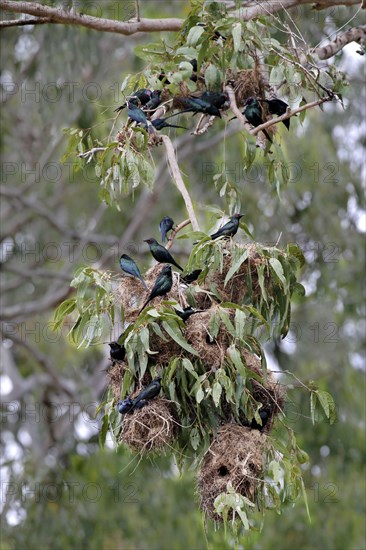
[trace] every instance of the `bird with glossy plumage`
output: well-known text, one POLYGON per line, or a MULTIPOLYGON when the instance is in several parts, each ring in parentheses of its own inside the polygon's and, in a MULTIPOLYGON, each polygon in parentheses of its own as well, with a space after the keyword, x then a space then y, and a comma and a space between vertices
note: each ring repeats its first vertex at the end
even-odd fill
POLYGON ((172 114, 170 117, 163 118, 160 118, 152 120, 151 123, 154 128, 159 131, 165 128, 175 128, 186 129, 187 131, 187 128, 179 125, 173 125, 166 122, 167 118, 171 118, 172 114))
POLYGON ((150 100, 143 106, 143 110, 146 111, 152 111, 156 109, 161 103, 161 97, 162 90, 154 90, 152 93, 150 100))
POLYGON ((191 316, 195 314, 201 313, 205 310, 195 310, 190 306, 183 308, 183 311, 177 310, 179 309, 174 308, 174 310, 178 317, 184 322, 186 322, 191 316))
MULTIPOLYGON (((151 98, 153 93, 151 90, 146 89, 142 88, 144 89, 137 90, 134 94, 129 97, 128 102, 138 107, 139 105, 143 106, 149 102, 151 98)), ((126 103, 113 110, 115 111, 113 112, 119 112, 125 108, 126 107, 126 103)))
POLYGON ((183 271, 183 269, 175 260, 167 249, 156 241, 153 237, 148 239, 144 240, 149 246, 151 254, 157 262, 162 263, 172 264, 180 270, 183 271))
POLYGON ((186 283, 186 284, 190 284, 198 279, 198 278, 202 272, 202 269, 196 269, 196 270, 181 277, 182 281, 186 283))
POLYGON ((234 214, 234 215, 230 217, 229 221, 216 232, 215 233, 211 235, 211 239, 216 239, 223 236, 227 238, 232 237, 237 233, 239 226, 240 219, 245 215, 243 214, 234 214))
POLYGON ((182 114, 188 112, 192 112, 194 115, 198 113, 214 116, 221 118, 221 114, 219 109, 214 105, 210 103, 199 98, 187 97, 178 97, 174 99, 179 106, 184 108, 179 112, 182 114))
POLYGON ((172 230, 174 226, 174 222, 172 218, 168 216, 165 216, 160 222, 159 227, 163 243, 166 242, 167 238, 167 233, 171 230, 172 230))
POLYGON ((266 411, 264 410, 259 412, 259 415, 262 423, 260 424, 257 422, 255 418, 254 417, 251 423, 250 426, 251 429, 256 429, 260 431, 265 427, 269 419, 269 413, 266 411))
MULTIPOLYGON (((282 100, 277 98, 274 98, 269 100, 265 99, 259 101, 267 104, 269 113, 274 114, 280 116, 285 115, 289 106, 287 103, 282 100)), ((290 118, 287 119, 282 121, 288 130, 290 129, 290 118)))
POLYGON ((162 270, 158 276, 150 293, 148 298, 140 310, 139 315, 143 310, 149 303, 151 301, 156 297, 161 297, 168 293, 171 289, 173 284, 172 270, 170 265, 165 265, 162 270))
POLYGON ((128 104, 128 117, 133 121, 139 124, 142 124, 147 130, 148 124, 148 123, 146 115, 141 109, 130 102, 128 104))
POLYGON ((111 360, 118 361, 123 361, 125 357, 126 353, 126 351, 125 347, 120 345, 117 341, 113 341, 108 344, 110 347, 110 356, 111 360))
POLYGON ((127 414, 132 412, 132 408, 134 404, 134 402, 131 398, 127 398, 122 401, 119 401, 117 405, 119 413, 122 414, 127 414))
POLYGON ((229 97, 227 93, 220 93, 209 91, 205 91, 197 95, 193 95, 189 96, 194 99, 199 99, 219 109, 221 109, 224 107, 225 103, 229 101, 229 97))
POLYGON ((123 253, 121 256, 119 261, 121 269, 123 272, 136 278, 139 279, 147 291, 147 286, 143 278, 137 265, 133 259, 127 255, 123 253))
POLYGON ((143 389, 133 401, 132 409, 139 408, 138 405, 142 401, 148 401, 153 399, 158 396, 161 390, 161 383, 162 377, 158 376, 145 388, 143 389))
MULTIPOLYGON (((252 126, 257 127, 263 124, 262 111, 261 107, 259 103, 255 97, 249 97, 244 104, 245 108, 242 114, 245 116, 248 121, 252 126)), ((263 132, 269 141, 272 143, 272 140, 267 131, 264 128, 263 132)))

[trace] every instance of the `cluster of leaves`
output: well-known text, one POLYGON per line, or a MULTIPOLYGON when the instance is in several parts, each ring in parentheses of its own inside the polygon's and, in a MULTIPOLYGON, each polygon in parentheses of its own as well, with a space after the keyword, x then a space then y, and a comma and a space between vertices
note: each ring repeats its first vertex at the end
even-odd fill
MULTIPOLYGON (((282 29, 287 44, 283 45, 273 36, 279 31, 278 21, 264 17, 248 22, 238 21, 228 12, 223 4, 214 2, 193 2, 182 32, 174 44, 168 44, 161 38, 159 42, 135 47, 135 54, 148 63, 143 71, 134 75, 127 75, 120 88, 124 98, 139 88, 161 89, 165 87, 173 97, 181 94, 182 82, 191 93, 197 90, 197 79, 191 79, 194 70, 189 60, 197 59, 198 73, 204 66, 204 79, 206 88, 214 91, 222 90, 230 72, 230 80, 236 79, 238 71, 257 68, 262 65, 270 68, 268 84, 278 91, 279 96, 288 98, 292 107, 297 107, 328 93, 336 93, 340 96, 346 84, 345 76, 333 66, 317 69, 315 56, 307 55, 308 69, 302 66, 294 49, 287 46, 288 30, 284 23, 282 29), (159 77, 162 71, 169 77, 169 83, 162 82, 159 77)), ((90 150, 101 146, 104 150, 96 152, 93 156, 82 158, 76 156, 75 160, 77 168, 94 159, 95 173, 101 184, 100 198, 108 204, 118 206, 118 197, 131 193, 140 183, 152 187, 154 179, 153 161, 148 146, 148 133, 142 128, 131 128, 131 132, 123 132, 123 140, 110 142, 108 137, 105 143, 93 142, 88 129, 86 133, 73 129, 68 130, 70 137, 67 155, 73 151, 78 155, 85 153, 85 146, 90 150)), ((273 155, 268 164, 268 181, 280 192, 281 187, 287 184, 289 177, 282 149, 276 142, 272 146, 273 155)), ((258 153, 255 137, 246 133, 242 148, 244 169, 248 171, 258 153)), ((220 194, 224 195, 230 186, 235 190, 225 176, 219 187, 220 194)), ((304 110, 299 117, 301 123, 306 115, 304 110)))

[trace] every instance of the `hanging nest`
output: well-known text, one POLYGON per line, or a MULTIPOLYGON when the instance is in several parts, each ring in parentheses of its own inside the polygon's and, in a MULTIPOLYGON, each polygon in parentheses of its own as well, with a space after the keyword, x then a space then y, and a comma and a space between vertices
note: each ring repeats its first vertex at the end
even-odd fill
POLYGON ((166 338, 166 342, 154 332, 151 331, 150 334, 149 347, 151 351, 155 351, 159 353, 157 353, 151 356, 153 360, 159 365, 163 366, 168 364, 173 357, 178 356, 183 352, 182 348, 162 329, 163 334, 166 338))
POLYGON ((166 447, 171 445, 177 436, 178 430, 178 424, 174 406, 171 402, 161 398, 152 400, 142 409, 135 410, 132 414, 123 416, 120 441, 125 443, 133 450, 142 453, 156 451, 160 452, 166 447))
MULTIPOLYGON (((210 334, 209 324, 212 316, 217 311, 217 306, 215 306, 201 313, 198 313, 190 317, 186 324, 186 329, 185 338, 194 348, 197 352, 201 362, 204 364, 207 371, 219 368, 224 361, 227 349, 231 342, 232 338, 223 323, 220 320, 220 330, 214 339, 210 334)), ((231 316, 234 313, 230 312, 231 316)))
POLYGON ((226 80, 233 85, 237 106, 240 108, 244 104, 246 99, 250 97, 265 97, 265 93, 266 85, 263 79, 263 76, 258 68, 253 68, 255 69, 239 70, 235 75, 231 69, 228 70, 226 76, 226 80))
MULTIPOLYGON (((133 277, 123 277, 115 292, 115 298, 123 306, 125 318, 127 322, 134 322, 138 315, 140 309, 148 297, 151 290, 152 289, 157 278, 163 268, 163 264, 158 263, 148 270, 145 275, 144 279, 149 290, 147 292, 146 290, 138 279, 133 277)), ((167 300, 175 300, 179 303, 181 303, 183 299, 182 294, 179 287, 177 274, 173 272, 173 285, 171 291, 161 298, 157 297, 148 305, 157 305, 162 299, 167 300)))
POLYGON ((266 445, 266 435, 257 430, 253 430, 234 424, 226 424, 219 429, 217 437, 210 446, 202 462, 198 476, 197 485, 201 508, 208 516, 217 521, 222 521, 222 517, 215 512, 214 501, 221 493, 227 492, 229 481, 235 491, 253 502, 255 500, 256 490, 261 481, 261 475, 263 467, 263 455, 266 445))
MULTIPOLYGON (((267 259, 259 254, 254 244, 241 245, 232 241, 228 241, 223 244, 223 261, 222 270, 210 271, 201 287, 206 290, 213 291, 219 296, 221 301, 227 301, 239 304, 243 304, 248 294, 251 298, 253 304, 261 297, 261 289, 259 283, 257 270, 256 266, 262 264, 267 266, 267 259), (243 262, 238 270, 228 282, 225 287, 225 279, 233 261, 233 249, 248 249, 248 258, 243 262), (251 282, 251 288, 247 287, 251 282)), ((204 310, 211 301, 211 298, 205 293, 196 293, 195 298, 197 307, 204 310)), ((269 289, 269 278, 268 270, 264 272, 264 282, 266 289, 269 289)))
MULTIPOLYGON (((278 414, 284 410, 285 400, 286 394, 283 386, 276 381, 272 373, 268 370, 266 380, 263 379, 263 373, 260 360, 256 355, 251 353, 246 350, 242 350, 242 355, 246 365, 246 367, 253 371, 257 374, 262 377, 262 383, 253 378, 250 382, 251 386, 251 394, 256 401, 262 404, 261 411, 266 411, 269 417, 265 426, 261 431, 267 433, 272 429, 275 418, 278 414)), ((245 417, 240 417, 244 424, 248 423, 245 417)))
MULTIPOLYGON (((121 361, 114 361, 113 365, 107 372, 109 379, 109 386, 117 400, 120 400, 121 396, 121 391, 123 379, 124 375, 129 369, 127 362, 121 361)), ((140 382, 140 384, 144 387, 148 385, 152 382, 152 377, 150 371, 146 369, 146 371, 140 382)), ((137 377, 136 380, 137 383, 137 377)))

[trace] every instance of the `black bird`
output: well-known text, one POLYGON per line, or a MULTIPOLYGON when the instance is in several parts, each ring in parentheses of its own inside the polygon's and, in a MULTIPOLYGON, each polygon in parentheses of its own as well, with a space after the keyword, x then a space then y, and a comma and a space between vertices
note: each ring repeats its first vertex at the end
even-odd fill
POLYGON ((189 284, 197 280, 202 271, 201 269, 197 269, 192 272, 187 274, 187 275, 181 277, 182 280, 187 284, 189 284))
POLYGON ((198 68, 197 59, 193 59, 188 62, 192 65, 193 69, 194 73, 195 71, 196 73, 198 68))
MULTIPOLYGON (((282 100, 277 98, 276 98, 268 100, 266 99, 258 101, 267 103, 270 114, 275 114, 279 116, 286 114, 288 106, 288 104, 282 100)), ((288 130, 290 129, 290 118, 282 121, 288 130)))
POLYGON ((186 322, 189 317, 194 314, 203 312, 205 310, 194 310, 192 307, 188 306, 183 309, 183 311, 178 310, 175 308, 173 308, 175 312, 183 321, 184 322, 186 322))
POLYGON ((108 343, 110 347, 110 357, 112 360, 123 361, 125 357, 126 353, 126 350, 124 346, 122 346, 115 341, 108 343))
POLYGON ((148 298, 140 310, 139 315, 143 309, 147 306, 150 301, 159 296, 163 296, 168 293, 171 289, 173 284, 172 270, 170 265, 165 265, 156 280, 148 298))
POLYGON ((199 98, 185 97, 175 98, 178 99, 180 104, 184 109, 180 111, 181 114, 187 112, 193 112, 193 114, 201 113, 222 118, 219 109, 215 106, 206 101, 199 98))
POLYGON ((134 401, 130 398, 126 398, 125 400, 121 401, 118 402, 118 410, 120 414, 124 414, 132 412, 133 409, 132 408, 134 404, 134 401))
MULTIPOLYGON (((139 105, 145 105, 150 99, 153 93, 151 90, 145 89, 141 89, 137 91, 129 98, 128 102, 131 103, 137 107, 139 105)), ((114 110, 114 112, 119 112, 125 108, 127 104, 124 104, 114 110)))
MULTIPOLYGON (((262 111, 259 103, 255 97, 251 97, 246 100, 245 105, 246 107, 242 114, 245 116, 250 124, 255 127, 260 126, 263 122, 262 115, 262 111)), ((264 128, 263 132, 266 136, 268 140, 272 143, 272 140, 267 131, 264 128)))
POLYGON ((154 110, 160 105, 161 101, 160 97, 162 92, 162 90, 156 90, 152 92, 151 98, 144 106, 143 110, 146 111, 154 110))
POLYGON ((142 408, 136 406, 143 401, 147 401, 152 399, 158 396, 161 390, 161 381, 163 377, 159 376, 153 380, 147 387, 143 389, 133 401, 133 406, 132 411, 136 408, 142 408))
MULTIPOLYGON (((213 34, 211 37, 211 39, 216 41, 220 38, 224 39, 222 40, 225 41, 226 41, 226 37, 222 35, 219 31, 215 30, 214 30, 213 34)), ((205 28, 206 31, 208 28, 207 24, 203 23, 197 23, 197 26, 200 26, 205 28)))
POLYGON ((140 271, 137 265, 133 259, 124 253, 120 258, 119 263, 120 261, 120 266, 122 271, 139 279, 147 291, 147 286, 144 280, 141 275, 140 271))
POLYGON ((219 109, 221 109, 224 105, 229 99, 229 97, 227 93, 220 93, 208 91, 203 91, 200 96, 189 96, 193 99, 199 99, 205 102, 210 104, 219 109))
MULTIPOLYGON (((151 121, 152 124, 155 129, 158 130, 158 131, 168 127, 171 128, 178 128, 187 129, 187 128, 182 126, 176 125, 172 125, 166 122, 167 118, 169 118, 172 116, 174 116, 176 115, 171 115, 171 116, 166 118, 159 118, 151 121)), ((178 114, 180 113, 175 113, 178 114)))
POLYGON ((166 74, 165 73, 163 69, 162 69, 158 77, 158 78, 162 83, 163 81, 163 85, 167 85, 167 86, 171 84, 171 83, 168 79, 166 74))
POLYGON ((228 237, 232 237, 238 232, 240 218, 243 217, 243 214, 234 214, 234 215, 230 217, 230 221, 228 222, 223 226, 215 233, 211 235, 211 239, 216 239, 222 236, 228 237))
POLYGON ((135 122, 144 125, 146 129, 148 125, 148 124, 146 116, 144 112, 139 108, 129 101, 128 104, 128 117, 135 122))
POLYGON ((262 425, 261 425, 253 418, 252 423, 251 421, 250 428, 252 429, 256 429, 260 431, 265 427, 269 419, 269 413, 264 410, 259 412, 259 415, 262 421, 262 425))
POLYGON ((165 216, 160 222, 159 226, 161 234, 162 240, 164 243, 167 239, 167 232, 173 229, 174 223, 173 219, 168 216, 165 216))
POLYGON ((160 244, 154 238, 150 238, 143 241, 149 245, 151 253, 155 260, 160 263, 166 263, 171 264, 178 268, 179 270, 183 271, 183 269, 174 259, 170 253, 165 247, 160 244))

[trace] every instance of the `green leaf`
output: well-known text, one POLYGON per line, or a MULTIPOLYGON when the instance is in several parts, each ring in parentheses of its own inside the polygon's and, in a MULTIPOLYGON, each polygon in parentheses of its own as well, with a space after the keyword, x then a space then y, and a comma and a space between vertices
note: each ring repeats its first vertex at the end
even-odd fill
POLYGON ((199 387, 196 393, 196 400, 198 404, 200 404, 204 397, 204 393, 201 387, 199 387))
POLYGON ((211 64, 206 68, 205 73, 205 81, 206 87, 210 90, 219 88, 221 84, 221 74, 217 67, 215 65, 211 64))
POLYGON ((213 400, 216 406, 217 408, 220 402, 222 391, 222 387, 220 383, 216 382, 215 382, 213 387, 213 391, 212 396, 213 394, 213 400))
POLYGON ((179 327, 177 324, 171 324, 166 321, 163 321, 162 325, 165 330, 173 340, 174 340, 184 349, 190 353, 197 356, 198 354, 194 348, 187 342, 186 341, 181 334, 179 327))
POLYGON ((197 428, 193 428, 190 433, 190 441, 191 445, 194 450, 197 450, 200 440, 200 436, 199 432, 197 428))
POLYGON ((194 368, 191 362, 188 358, 183 358, 182 363, 183 367, 191 374, 193 375, 196 380, 199 378, 199 377, 194 368))
POLYGON ((189 31, 186 41, 187 46, 191 47, 195 47, 197 44, 201 36, 204 32, 205 31, 204 27, 200 26, 193 26, 189 31))
POLYGON ((310 397, 310 413, 313 425, 315 424, 315 414, 317 397, 315 391, 312 391, 310 397))
POLYGON ((248 250, 245 250, 240 256, 232 265, 229 270, 225 278, 224 284, 224 288, 228 282, 232 277, 239 269, 242 264, 248 257, 248 250))
POLYGON ((232 29, 234 52, 236 53, 239 51, 241 43, 241 39, 242 27, 240 22, 238 22, 233 24, 232 29))
POLYGON ((109 425, 108 419, 108 415, 106 413, 103 417, 101 427, 99 434, 99 443, 102 449, 103 448, 104 448, 109 425))
POLYGON ((332 397, 328 392, 321 390, 317 390, 316 394, 319 401, 326 415, 330 422, 330 425, 334 423, 336 419, 336 409, 334 401, 332 397))
POLYGON ((287 282, 284 273, 282 265, 278 259, 273 257, 269 258, 269 263, 278 278, 286 289, 287 286, 287 282))
POLYGON ((70 314, 75 309, 76 305, 76 300, 74 299, 70 299, 61 303, 57 308, 54 315, 54 325, 51 329, 56 330, 60 327, 66 316, 70 314))

